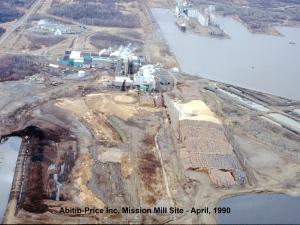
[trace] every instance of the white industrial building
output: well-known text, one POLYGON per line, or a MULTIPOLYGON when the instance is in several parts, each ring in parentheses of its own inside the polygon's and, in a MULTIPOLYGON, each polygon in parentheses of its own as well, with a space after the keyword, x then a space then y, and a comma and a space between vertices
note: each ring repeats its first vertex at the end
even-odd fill
POLYGON ((78 72, 78 77, 81 78, 85 77, 86 76, 86 72, 81 70, 79 71, 78 72))
POLYGON ((193 18, 197 19, 199 23, 203 26, 215 26, 216 24, 216 17, 214 14, 215 10, 215 6, 211 5, 210 5, 207 7, 200 9, 201 10, 191 8, 191 6, 187 3, 182 2, 178 2, 176 6, 175 11, 177 16, 182 16, 187 20, 189 20, 189 18, 193 18))
POLYGON ((72 30, 62 24, 53 23, 53 22, 43 19, 42 19, 38 21, 37 26, 39 29, 44 31, 53 33, 55 35, 59 35, 66 34, 75 32, 76 33, 75 31, 72 32, 72 30))
POLYGON ((197 18, 199 23, 203 26, 209 26, 209 19, 208 15, 200 13, 199 11, 198 14, 196 18, 197 18))
POLYGON ((204 26, 212 26, 216 25, 216 17, 213 12, 214 8, 214 7, 204 8, 206 9, 199 11, 200 10, 190 9, 188 11, 188 17, 192 18, 196 18, 201 25, 204 26))
POLYGON ((145 65, 140 68, 138 72, 134 76, 134 85, 137 86, 148 86, 148 90, 152 90, 155 89, 156 82, 155 77, 156 70, 154 65, 148 64, 150 65, 145 65))
POLYGON ((71 51, 69 58, 71 59, 75 59, 73 60, 78 59, 83 59, 83 57, 81 57, 81 52, 79 51, 71 51))
POLYGON ((150 91, 156 88, 156 81, 155 76, 156 70, 154 65, 152 65, 148 64, 150 65, 145 65, 141 67, 137 73, 133 75, 133 80, 126 76, 116 76, 114 81, 113 82, 114 86, 121 87, 125 81, 126 88, 127 87, 134 86, 139 88, 142 89, 142 87, 146 87, 146 89, 150 91))
POLYGON ((61 36, 62 35, 62 31, 60 29, 56 29, 56 31, 54 33, 55 36, 61 36))
POLYGON ((125 86, 127 87, 131 87, 133 84, 133 79, 132 81, 129 77, 123 76, 116 76, 114 82, 113 80, 113 85, 119 87, 121 87, 123 84, 125 80, 125 86))

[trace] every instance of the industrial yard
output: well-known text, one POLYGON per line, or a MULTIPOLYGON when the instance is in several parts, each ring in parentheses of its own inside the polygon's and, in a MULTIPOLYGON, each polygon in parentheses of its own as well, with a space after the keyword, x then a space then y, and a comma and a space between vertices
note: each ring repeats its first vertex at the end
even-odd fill
MULTIPOLYGON (((263 191, 287 192, 295 195, 299 189, 298 181, 299 138, 297 133, 261 118, 260 113, 237 102, 214 89, 216 83, 201 79, 182 76, 177 81, 177 89, 173 90, 174 94, 170 93, 146 96, 131 92, 122 93, 119 89, 111 90, 103 82, 92 79, 83 81, 66 80, 63 84, 48 89, 45 85, 51 85, 51 81, 43 82, 31 81, 30 88, 36 91, 35 96, 38 103, 31 99, 10 103, 2 102, 6 107, 1 112, 11 115, 10 111, 19 110, 18 116, 2 117, 3 126, 2 134, 7 134, 18 135, 29 140, 28 144, 22 144, 22 148, 29 150, 30 154, 26 164, 17 164, 17 172, 32 167, 22 184, 27 186, 26 191, 20 192, 20 186, 14 186, 7 212, 5 222, 67 221, 72 223, 132 221, 139 222, 164 222, 168 221, 193 223, 214 221, 214 216, 206 217, 186 214, 175 218, 170 215, 163 216, 157 215, 134 217, 128 215, 116 216, 110 215, 85 216, 77 215, 69 216, 57 214, 61 207, 91 206, 117 208, 121 205, 136 207, 152 207, 157 205, 187 207, 204 205, 208 203, 213 206, 220 197, 239 193, 263 191), (160 98, 176 107, 178 99, 187 103, 179 103, 178 108, 163 107, 160 98), (33 152, 39 142, 42 147, 42 152, 33 152), (32 179, 36 179, 37 186, 29 186, 32 179), (43 132, 44 139, 38 139, 39 132, 43 132), (43 168, 41 173, 34 172, 38 167, 43 168), (255 149, 260 149, 261 156, 257 156, 255 149), (24 196, 22 202, 18 202, 19 196, 24 196), (61 185, 59 189, 55 184, 58 180, 61 185), (44 194, 38 197, 36 190, 44 194), (28 106, 20 108, 20 103, 28 106), (201 87, 204 92, 196 91, 201 87), (37 127, 32 131, 29 126, 37 127), (172 126, 180 126, 179 130, 172 126), (191 92, 186 92, 187 87, 191 92), (218 147, 219 151, 213 152, 218 147)), ((13 90, 18 89, 25 93, 21 81, 17 81, 6 87, 7 101, 11 98, 18 99, 13 90)), ((18 172, 15 176, 15 182, 19 181, 18 172)), ((221 89, 224 85, 217 84, 221 89)))
MULTIPOLYGON (((179 17, 184 17, 186 4, 180 5, 174 1, 140 0, 87 1, 37 0, 31 2, 17 20, 4 23, 6 31, 0 38, 0 152, 14 148, 18 151, 11 184, 7 197, 8 202, 1 203, 5 209, 0 215, 0 220, 7 224, 26 223, 85 224, 90 223, 217 224, 218 214, 212 211, 224 198, 252 193, 278 193, 294 196, 300 196, 300 102, 184 73, 180 70, 177 60, 162 36, 149 8, 158 7, 174 9, 174 24, 179 17), (177 208, 179 213, 142 213, 143 209, 151 209, 155 207, 177 208), (20 138, 18 144, 10 144, 11 138, 20 138), (193 213, 192 208, 199 209, 202 213, 193 213), (207 206, 211 213, 204 213, 207 206), (88 212, 79 209, 94 209, 88 212)), ((227 38, 226 34, 213 25, 215 33, 211 33, 214 8, 208 5, 194 10, 191 14, 195 15, 196 27, 185 27, 206 36, 220 36, 227 38)), ((0 175, 2 165, 0 156, 0 175)))
POLYGON ((216 19, 216 10, 214 5, 209 5, 205 7, 202 7, 198 9, 193 6, 190 2, 186 1, 178 1, 175 8, 176 20, 176 24, 182 32, 189 30, 197 34, 204 36, 214 37, 221 38, 229 38, 229 35, 225 31, 221 29, 216 19))

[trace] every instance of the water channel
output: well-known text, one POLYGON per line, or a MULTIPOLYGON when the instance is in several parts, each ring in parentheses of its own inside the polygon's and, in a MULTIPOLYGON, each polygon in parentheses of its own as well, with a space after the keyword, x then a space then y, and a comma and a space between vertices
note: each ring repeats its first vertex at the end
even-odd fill
POLYGON ((300 197, 293 197, 288 195, 282 194, 251 194, 243 195, 227 198, 221 201, 218 206, 223 207, 230 207, 231 211, 231 214, 218 214, 217 219, 217 224, 298 224, 300 220, 300 197))
POLYGON ((282 27, 276 28, 284 35, 283 37, 250 33, 240 22, 228 17, 217 17, 218 23, 223 30, 230 35, 231 39, 221 39, 201 36, 190 32, 181 32, 175 24, 175 17, 173 12, 168 9, 162 9, 154 8, 152 13, 160 28, 160 32, 168 44, 171 50, 175 55, 182 70, 187 73, 202 76, 214 80, 269 93, 293 99, 300 100, 300 93, 299 89, 300 77, 300 28, 282 27))
POLYGON ((0 144, 0 222, 2 222, 5 211, 9 197, 11 187, 14 175, 14 172, 18 155, 22 139, 18 137, 10 137, 6 140, 3 140, 0 144))

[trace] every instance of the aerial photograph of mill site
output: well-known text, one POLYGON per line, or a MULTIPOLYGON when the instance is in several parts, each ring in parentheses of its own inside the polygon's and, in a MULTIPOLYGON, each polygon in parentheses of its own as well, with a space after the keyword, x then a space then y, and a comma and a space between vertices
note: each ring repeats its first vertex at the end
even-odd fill
POLYGON ((5 224, 300 224, 300 0, 0 0, 0 223, 5 224))

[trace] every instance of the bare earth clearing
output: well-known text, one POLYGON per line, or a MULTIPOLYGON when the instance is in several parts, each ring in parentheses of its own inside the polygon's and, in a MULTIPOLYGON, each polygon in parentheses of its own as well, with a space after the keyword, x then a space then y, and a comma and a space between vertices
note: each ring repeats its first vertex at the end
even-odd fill
POLYGON ((177 214, 136 214, 116 213, 86 214, 78 212, 61 214, 61 208, 115 208, 122 212, 121 207, 141 208, 168 207, 177 207, 185 209, 210 207, 212 210, 223 197, 254 192, 277 192, 300 196, 300 135, 294 127, 280 120, 274 121, 272 113, 287 116, 298 124, 300 103, 286 99, 192 76, 170 69, 177 66, 176 60, 160 36, 148 7, 173 7, 174 2, 154 0, 144 1, 137 0, 115 1, 46 0, 35 10, 36 0, 26 11, 30 11, 30 18, 20 17, 21 23, 0 45, 1 57, 5 57, 0 64, 0 137, 10 135, 23 137, 9 201, 4 219, 5 223, 176 223, 215 223, 216 214, 195 214, 188 212, 177 214), (157 90, 150 93, 140 93, 135 90, 122 91, 109 85, 115 74, 109 71, 90 70, 88 76, 78 79, 67 79, 65 74, 48 68, 48 63, 57 63, 57 59, 66 49, 98 52, 101 48, 128 44, 129 41, 139 47, 138 53, 145 57, 146 62, 153 64, 160 63, 160 69, 155 73, 159 77, 164 77, 168 84, 161 84, 157 78, 157 90), (110 24, 107 20, 103 21, 100 12, 97 21, 92 21, 84 11, 92 6, 99 10, 111 7, 113 15, 118 15, 121 19, 134 17, 137 21, 121 23, 117 18, 110 24), (77 32, 55 36, 52 31, 40 30, 40 19, 67 27, 77 32), (81 4, 85 5, 82 11, 75 11, 82 17, 79 21, 65 12, 78 9, 81 4), (248 105, 233 94, 257 104, 248 105))

